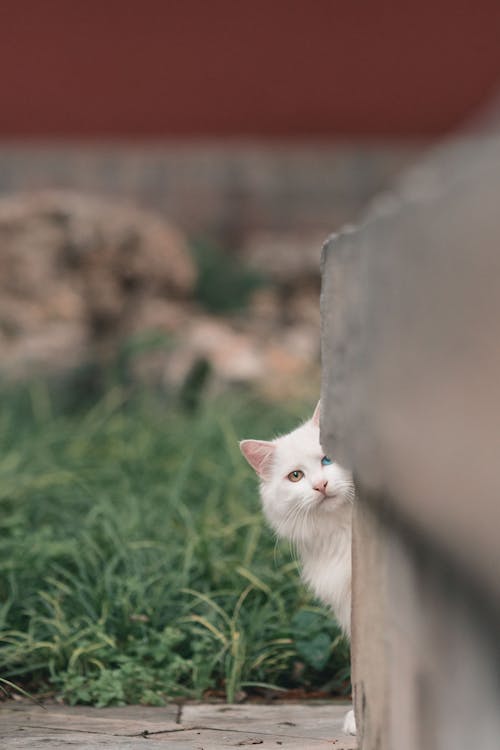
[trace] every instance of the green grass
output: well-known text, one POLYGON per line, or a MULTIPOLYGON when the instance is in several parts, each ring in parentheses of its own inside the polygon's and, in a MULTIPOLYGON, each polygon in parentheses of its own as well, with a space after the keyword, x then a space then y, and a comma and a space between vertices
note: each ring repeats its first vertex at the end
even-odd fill
POLYGON ((197 267, 197 280, 195 294, 198 302, 207 310, 216 314, 224 314, 245 309, 253 291, 269 283, 264 275, 248 267, 245 263, 205 240, 199 240, 192 243, 191 251, 197 267))
POLYGON ((241 690, 258 690, 260 685, 348 690, 348 647, 328 613, 313 601, 300 583, 297 567, 287 547, 278 546, 262 520, 254 476, 240 455, 237 439, 247 436, 269 436, 288 429, 307 413, 307 405, 274 406, 240 394, 203 401, 195 411, 182 410, 180 400, 152 394, 128 395, 122 387, 111 388, 98 402, 72 410, 55 407, 57 400, 42 384, 13 393, 4 390, 0 418, 0 677, 36 691, 50 687, 70 703, 118 704, 136 702, 159 704, 175 696, 200 697, 208 690, 221 690, 231 702, 241 690))

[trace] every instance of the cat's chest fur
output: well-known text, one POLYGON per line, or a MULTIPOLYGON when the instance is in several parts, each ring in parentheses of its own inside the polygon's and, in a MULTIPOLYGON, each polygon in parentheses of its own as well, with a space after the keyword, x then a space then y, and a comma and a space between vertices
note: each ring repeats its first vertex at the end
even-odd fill
POLYGON ((351 603, 351 531, 350 522, 328 535, 319 535, 314 541, 299 546, 299 551, 302 563, 302 577, 318 598, 331 607, 339 623, 346 633, 350 635, 351 603))

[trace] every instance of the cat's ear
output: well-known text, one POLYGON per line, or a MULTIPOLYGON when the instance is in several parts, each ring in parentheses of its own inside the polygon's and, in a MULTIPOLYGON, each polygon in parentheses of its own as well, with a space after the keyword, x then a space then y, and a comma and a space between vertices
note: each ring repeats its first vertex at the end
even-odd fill
POLYGON ((266 478, 269 474, 270 469, 274 455, 275 450, 275 446, 272 442, 259 440, 247 439, 240 442, 240 449, 247 461, 261 478, 266 478))
POLYGON ((315 408, 312 419, 314 425, 318 427, 320 426, 320 409, 321 401, 319 400, 315 408))

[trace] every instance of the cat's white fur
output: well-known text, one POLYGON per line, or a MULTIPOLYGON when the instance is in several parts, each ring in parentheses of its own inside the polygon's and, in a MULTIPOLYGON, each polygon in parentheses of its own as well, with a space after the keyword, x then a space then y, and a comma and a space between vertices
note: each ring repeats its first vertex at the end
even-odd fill
MULTIPOLYGON (((290 540, 298 551, 302 564, 302 576, 317 596, 332 609, 339 623, 347 635, 350 635, 351 591, 351 523, 354 494, 354 487, 351 474, 333 460, 331 464, 323 465, 322 460, 325 454, 320 445, 319 403, 312 418, 291 432, 272 441, 244 440, 239 444, 243 454, 260 478, 260 494, 265 515, 278 536, 290 540), (294 470, 303 473, 298 481, 292 481, 289 477, 294 470)), ((354 714, 349 710, 344 723, 344 732, 355 734, 354 714)))

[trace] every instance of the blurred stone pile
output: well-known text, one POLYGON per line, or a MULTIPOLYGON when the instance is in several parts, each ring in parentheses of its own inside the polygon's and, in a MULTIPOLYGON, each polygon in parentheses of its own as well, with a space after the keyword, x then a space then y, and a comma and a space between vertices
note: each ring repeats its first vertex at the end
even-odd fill
POLYGON ((164 322, 170 320, 170 306, 190 294, 195 280, 195 271, 182 236, 162 221, 131 206, 75 194, 49 192, 8 198, 0 200, 0 337, 3 369, 16 374, 29 374, 34 370, 55 370, 79 363, 90 352, 100 357, 112 353, 112 342, 129 333, 149 311, 149 304, 162 307, 161 317, 164 322))
POLYGON ((316 389, 319 369, 319 254, 323 237, 306 238, 253 235, 241 250, 242 261, 264 273, 271 282, 255 290, 244 312, 223 317, 206 312, 196 297, 197 269, 184 235, 160 217, 129 204, 75 192, 45 191, 13 195, 0 200, 0 375, 10 378, 30 378, 40 374, 63 373, 91 361, 106 365, 112 363, 126 342, 152 331, 165 336, 169 346, 151 349, 144 346, 131 362, 134 375, 147 381, 181 385, 198 360, 208 362, 214 384, 255 383, 272 395, 291 393, 313 381, 316 389))

